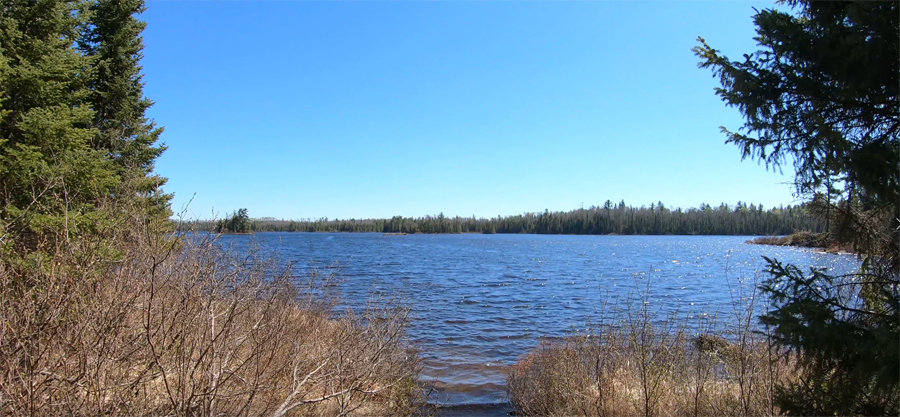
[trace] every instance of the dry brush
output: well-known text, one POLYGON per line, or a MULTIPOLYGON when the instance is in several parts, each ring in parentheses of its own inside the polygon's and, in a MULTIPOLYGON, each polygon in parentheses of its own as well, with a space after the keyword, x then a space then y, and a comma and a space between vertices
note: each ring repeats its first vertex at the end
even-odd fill
MULTIPOLYGON (((332 302, 318 294, 315 287, 296 285, 290 268, 256 255, 239 256, 222 251, 212 238, 187 239, 137 232, 131 227, 128 237, 117 240, 117 257, 94 256, 94 249, 106 246, 79 241, 79 247, 63 246, 27 270, 13 268, 0 261, 0 415, 23 416, 50 415, 211 416, 401 415, 413 413, 418 394, 419 359, 405 337, 409 311, 399 307, 373 305, 361 312, 332 313, 332 302)), ((313 272, 308 278, 313 286, 327 279, 313 272)))

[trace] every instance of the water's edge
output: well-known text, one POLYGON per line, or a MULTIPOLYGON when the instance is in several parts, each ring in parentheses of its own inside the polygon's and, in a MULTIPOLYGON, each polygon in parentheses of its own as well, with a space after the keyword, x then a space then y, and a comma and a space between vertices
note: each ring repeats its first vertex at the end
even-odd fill
POLYGON ((510 403, 493 403, 473 404, 451 405, 444 406, 437 404, 432 404, 428 403, 420 408, 420 416, 453 417, 504 417, 516 415, 510 403))
POLYGON ((646 305, 656 318, 683 317, 697 329, 723 325, 735 314, 734 302, 745 302, 765 276, 764 256, 799 265, 821 267, 838 274, 855 265, 854 257, 819 253, 793 247, 745 244, 752 236, 592 236, 570 235, 411 235, 385 237, 381 234, 319 233, 259 233, 255 235, 221 235, 219 242, 239 251, 257 247, 293 265, 298 286, 310 281, 305 271, 319 269, 325 277, 315 289, 337 300, 336 311, 365 308, 371 300, 396 300, 402 307, 411 309, 408 337, 420 353, 423 365, 422 382, 432 390, 429 399, 443 415, 507 415, 506 370, 544 341, 560 340, 586 332, 591 325, 620 318, 631 302, 646 305))

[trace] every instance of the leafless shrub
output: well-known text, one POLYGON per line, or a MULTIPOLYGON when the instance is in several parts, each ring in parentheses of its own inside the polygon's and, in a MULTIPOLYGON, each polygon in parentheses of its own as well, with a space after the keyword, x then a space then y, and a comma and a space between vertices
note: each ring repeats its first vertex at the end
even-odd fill
MULTIPOLYGON (((416 352, 410 349, 404 336, 409 314, 404 308, 371 306, 361 313, 332 314, 329 303, 314 295, 311 288, 297 288, 290 269, 255 254, 239 256, 220 251, 211 239, 182 239, 161 236, 130 227, 126 235, 114 235, 117 253, 107 256, 108 246, 85 241, 59 247, 51 257, 38 258, 29 270, 13 270, 0 261, 0 415, 260 416, 355 415, 408 415, 414 410, 419 366, 416 352)), ((309 276, 312 286, 323 278, 314 272, 309 276)))

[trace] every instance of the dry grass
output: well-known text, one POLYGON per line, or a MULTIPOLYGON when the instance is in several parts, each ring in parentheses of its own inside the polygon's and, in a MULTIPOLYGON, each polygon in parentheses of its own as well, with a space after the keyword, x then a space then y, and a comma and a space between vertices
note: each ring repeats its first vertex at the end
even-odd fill
POLYGON ((746 242, 760 245, 789 246, 795 246, 805 248, 828 248, 835 251, 843 249, 829 238, 827 234, 823 233, 803 232, 799 232, 780 237, 776 236, 770 236, 760 237, 746 242))
POLYGON ((793 361, 782 352, 778 352, 765 335, 751 330, 752 297, 735 308, 735 318, 725 330, 714 332, 711 324, 701 325, 703 329, 699 334, 688 332, 687 320, 655 321, 643 299, 628 305, 621 320, 597 324, 589 334, 569 338, 560 343, 543 343, 534 351, 523 357, 511 368, 507 379, 510 400, 519 414, 529 416, 740 416, 780 415, 775 403, 775 387, 793 379, 793 361))
POLYGON ((304 416, 327 415, 411 415, 419 395, 417 354, 406 343, 407 310, 372 306, 362 313, 331 314, 331 304, 316 293, 317 273, 310 276, 312 287, 299 290, 289 269, 257 256, 237 257, 221 252, 210 239, 193 241, 130 231, 128 239, 121 239, 114 262, 91 254, 96 249, 85 242, 59 249, 25 274, 0 262, 0 416, 99 416, 103 415, 154 416, 304 416))

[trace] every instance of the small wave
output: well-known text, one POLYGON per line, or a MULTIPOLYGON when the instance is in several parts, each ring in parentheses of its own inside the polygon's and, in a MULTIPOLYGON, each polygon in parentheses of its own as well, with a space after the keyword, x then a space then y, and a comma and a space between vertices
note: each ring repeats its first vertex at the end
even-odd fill
POLYGON ((489 402, 496 402, 504 397, 505 389, 505 385, 497 383, 471 384, 459 383, 448 383, 440 381, 432 381, 425 384, 436 390, 435 394, 441 402, 452 404, 480 403, 489 402))
POLYGON ((526 334, 515 334, 513 335, 502 335, 497 337, 500 339, 511 340, 524 339, 530 337, 530 335, 526 334))

